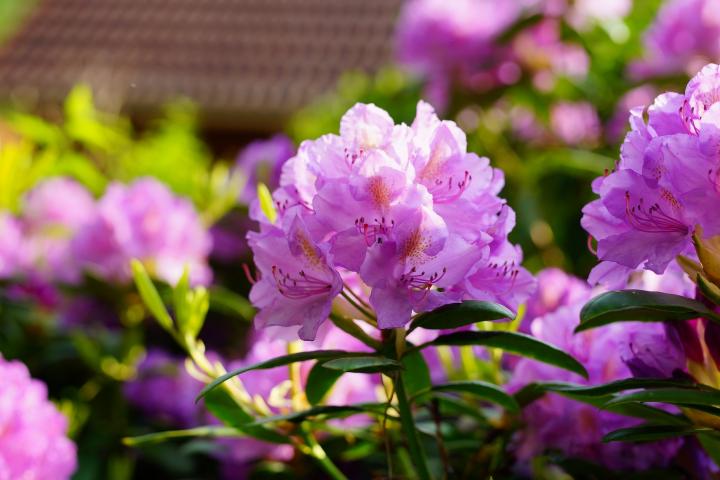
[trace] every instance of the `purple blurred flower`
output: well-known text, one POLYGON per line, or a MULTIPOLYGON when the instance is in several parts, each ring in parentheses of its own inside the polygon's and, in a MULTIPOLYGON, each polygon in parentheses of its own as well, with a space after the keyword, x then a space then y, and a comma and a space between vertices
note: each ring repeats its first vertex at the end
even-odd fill
POLYGON ((149 350, 144 358, 137 366, 138 376, 124 385, 124 393, 129 402, 138 408, 146 415, 170 426, 186 428, 196 426, 202 422, 202 407, 195 403, 195 398, 202 387, 201 383, 190 375, 184 367, 182 358, 173 356, 162 350, 154 348, 149 350))
POLYGON ((631 131, 626 136, 615 171, 594 181, 593 190, 601 197, 583 208, 582 224, 597 242, 597 254, 602 263, 591 273, 591 281, 599 280, 608 283, 636 268, 645 268, 661 274, 677 254, 693 254, 691 236, 696 225, 701 225, 707 238, 720 233, 720 218, 715 213, 720 197, 716 157, 720 143, 720 71, 718 65, 707 65, 688 85, 685 94, 667 93, 659 96, 648 110, 648 122, 644 121, 642 108, 633 109, 630 116, 631 131))
POLYGON ((292 140, 283 134, 278 134, 266 140, 257 140, 250 143, 240 152, 236 160, 235 168, 245 175, 247 182, 239 198, 241 203, 250 204, 257 194, 256 189, 258 182, 264 183, 272 192, 279 184, 282 165, 295 154, 296 150, 292 140))
POLYGON ((87 269, 106 280, 125 282, 130 279, 130 260, 136 258, 142 261, 156 277, 170 283, 175 283, 181 276, 185 265, 189 266, 191 279, 194 283, 207 284, 211 278, 211 272, 206 262, 211 246, 211 239, 193 206, 188 200, 176 196, 157 180, 147 178, 138 180, 129 185, 114 183, 109 186, 98 204, 97 213, 89 224, 81 229, 73 245, 74 252, 87 269))
POLYGON ((536 275, 537 285, 537 289, 533 295, 529 298, 526 304, 526 309, 525 318, 528 322, 522 322, 525 324, 536 318, 553 312, 559 308, 564 306, 571 305, 586 299, 590 291, 590 287, 587 282, 573 276, 567 274, 561 270, 556 268, 549 268, 540 272, 536 275))
POLYGON ((550 114, 550 119, 551 127, 555 135, 563 142, 568 145, 573 146, 581 145, 592 146, 598 142, 601 134, 601 124, 596 110, 593 105, 587 102, 559 102, 552 106, 550 114))
POLYGON ((645 78, 658 75, 679 74, 695 74, 705 63, 720 61, 720 12, 720 0, 667 0, 659 11, 654 22, 647 32, 644 39, 646 53, 643 59, 631 65, 630 71, 636 78, 645 78))
POLYGON ((564 42, 561 37, 559 20, 547 18, 519 33, 513 41, 513 49, 520 62, 534 74, 533 81, 536 88, 545 91, 549 90, 553 87, 556 77, 563 76, 575 79, 586 77, 589 67, 589 57, 581 46, 564 42))
POLYGON ((461 0, 450 2, 439 0, 413 0, 406 2, 397 25, 396 38, 397 59, 428 79, 430 86, 429 90, 440 93, 432 98, 442 106, 452 84, 459 83, 478 89, 485 89, 503 83, 513 83, 519 75, 519 70, 510 57, 511 52, 494 41, 502 32, 520 17, 522 7, 519 2, 498 2, 491 0, 461 0))
POLYGON ((6 361, 0 356, 0 433, 0 479, 6 480, 21 479, 35 479, 64 480, 70 478, 76 467, 76 447, 66 436, 68 425, 66 419, 48 399, 46 387, 42 382, 32 379, 25 365, 17 361, 6 361))
POLYGON ((628 118, 632 110, 636 107, 640 107, 651 103, 657 95, 657 89, 650 85, 642 85, 625 93, 617 103, 613 115, 606 125, 606 138, 612 143, 619 142, 625 135, 628 128, 628 118))
POLYGON ((72 251, 72 242, 78 231, 88 224, 94 216, 96 208, 94 199, 86 189, 75 181, 65 178, 55 178, 40 183, 24 197, 21 216, 23 231, 29 254, 30 267, 36 276, 50 282, 77 283, 81 278, 82 269, 72 251))
POLYGON ((260 233, 251 232, 248 237, 261 276, 251 292, 251 300, 259 309, 259 325, 300 326, 300 338, 313 340, 320 324, 326 319, 334 299, 343 288, 341 272, 356 272, 369 289, 369 302, 377 314, 379 328, 395 328, 407 324, 413 311, 424 311, 465 298, 490 299, 514 308, 532 292, 533 278, 520 267, 522 252, 506 240, 515 223, 514 213, 498 195, 504 183, 503 173, 490 167, 488 159, 467 152, 466 135, 452 122, 439 120, 431 106, 421 101, 413 125, 396 125, 387 113, 373 105, 357 104, 341 120, 340 135, 329 135, 302 143, 297 154, 284 165, 280 187, 272 194, 278 217, 273 225, 260 211, 257 201, 250 212, 260 223, 260 233))
MULTIPOLYGON (((610 468, 620 470, 641 470, 656 466, 663 466, 669 462, 680 446, 681 440, 642 444, 602 443, 602 437, 611 431, 639 424, 639 420, 611 413, 586 404, 555 394, 547 394, 524 409, 523 414, 525 426, 519 433, 516 444, 516 452, 520 460, 525 463, 548 449, 560 449, 564 454, 598 462, 610 468)), ((578 375, 526 358, 517 361, 509 386, 512 391, 535 381, 562 381, 591 385, 599 384, 632 376, 630 370, 622 357, 607 353, 620 351, 634 332, 647 332, 653 328, 643 323, 628 323, 618 324, 577 334, 572 332, 579 323, 579 311, 590 296, 588 292, 585 297, 558 308, 553 312, 531 320, 530 329, 533 336, 554 345, 578 359, 588 371, 590 379, 586 380, 578 375)))

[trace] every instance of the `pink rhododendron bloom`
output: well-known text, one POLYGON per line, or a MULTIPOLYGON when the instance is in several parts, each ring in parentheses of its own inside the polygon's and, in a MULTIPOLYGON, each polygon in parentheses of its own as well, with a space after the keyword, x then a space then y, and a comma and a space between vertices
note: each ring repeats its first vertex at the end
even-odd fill
POLYGON ((209 283, 212 274, 207 264, 207 257, 211 248, 211 239, 198 214, 189 200, 176 196, 157 180, 145 178, 128 185, 112 183, 98 203, 96 216, 79 232, 73 246, 75 253, 86 269, 107 280, 125 282, 130 279, 130 261, 135 258, 141 260, 155 277, 170 283, 177 282, 187 264, 193 283, 209 283))
POLYGON ((72 241, 79 231, 92 220, 95 214, 95 201, 89 192, 77 182, 64 178, 55 178, 40 183, 25 196, 22 207, 21 219, 29 256, 30 267, 36 276, 47 281, 58 281, 68 283, 76 283, 81 279, 82 268, 72 250, 72 241))
POLYGON ((272 195, 277 218, 271 223, 255 202, 250 213, 261 223, 260 232, 251 232, 248 237, 260 276, 251 293, 251 300, 259 308, 258 325, 298 328, 301 339, 313 340, 321 323, 328 317, 334 298, 344 289, 342 277, 353 272, 368 289, 368 302, 375 312, 380 329, 403 327, 414 314, 468 298, 490 299, 515 308, 534 288, 531 276, 519 267, 522 257, 520 250, 508 242, 507 236, 514 226, 514 213, 498 195, 505 181, 501 172, 489 166, 489 160, 467 152, 466 135, 452 122, 439 120, 431 106, 421 101, 413 125, 396 125, 387 113, 373 105, 357 104, 342 118, 339 135, 329 135, 301 144, 297 155, 284 165, 279 188, 272 195))
POLYGON ((720 234, 720 219, 715 213, 720 202, 720 192, 716 159, 720 144, 720 73, 718 65, 710 64, 689 82, 685 94, 667 93, 659 96, 647 110, 647 124, 643 118, 644 108, 633 109, 630 116, 631 131, 627 134, 616 169, 608 175, 595 180, 593 190, 601 197, 583 208, 582 224, 597 242, 597 255, 602 262, 591 273, 591 282, 615 284, 635 268, 645 268, 661 274, 678 254, 693 254, 691 237, 696 225, 702 225, 706 237, 720 234))
POLYGON ((0 480, 32 479, 68 480, 75 471, 77 462, 75 445, 66 436, 68 425, 67 420, 48 399, 46 386, 39 381, 32 379, 25 365, 17 361, 6 361, 0 355, 0 433, 0 480))
POLYGON ((571 146, 584 145, 591 146, 597 143, 601 134, 601 125, 599 117, 593 105, 587 102, 560 102, 552 106, 550 114, 550 121, 552 130, 557 138, 566 144, 571 146))

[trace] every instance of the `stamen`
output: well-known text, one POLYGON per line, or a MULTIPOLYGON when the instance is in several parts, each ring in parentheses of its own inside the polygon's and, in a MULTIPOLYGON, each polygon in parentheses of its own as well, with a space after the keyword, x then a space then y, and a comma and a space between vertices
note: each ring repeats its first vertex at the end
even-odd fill
POLYGON ((452 175, 446 179, 439 178, 435 179, 433 187, 429 188, 430 191, 433 195, 433 201, 436 203, 449 203, 455 201, 462 195, 469 185, 472 180, 472 177, 468 171, 465 171, 462 179, 454 182, 452 175))
POLYGON ((435 272, 427 276, 425 271, 417 272, 417 268, 413 267, 410 271, 400 276, 400 282, 404 285, 415 291, 422 292, 425 294, 437 283, 443 279, 447 272, 447 268, 445 267, 439 272, 435 272))
MULTIPOLYGON (((644 207, 644 199, 640 198, 636 206, 631 205, 630 193, 626 191, 626 213, 629 223, 636 229, 644 232, 653 233, 664 233, 669 232, 687 234, 690 230, 685 224, 669 215, 663 210, 659 203, 655 203, 648 208, 644 207)), ((663 194, 665 199, 675 208, 682 208, 678 201, 668 192, 664 190, 663 194)))
POLYGON ((273 277, 276 281, 276 285, 280 293, 286 297, 292 299, 301 299, 315 295, 324 294, 328 292, 332 289, 332 285, 326 281, 308 274, 304 270, 300 270, 295 277, 290 275, 274 264, 272 270, 273 277))
POLYGON ((395 226, 395 221, 391 219, 388 223, 385 217, 375 218, 372 223, 367 223, 365 217, 360 217, 355 220, 355 226, 358 232, 364 237, 366 245, 369 247, 376 243, 381 244, 383 240, 395 226))

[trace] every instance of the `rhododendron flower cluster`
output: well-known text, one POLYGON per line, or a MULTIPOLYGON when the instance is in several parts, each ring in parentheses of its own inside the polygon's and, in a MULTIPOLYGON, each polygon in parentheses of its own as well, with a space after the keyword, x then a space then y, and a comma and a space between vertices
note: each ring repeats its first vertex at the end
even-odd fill
MULTIPOLYGON (((632 323, 621 323, 577 334, 572 332, 579 323, 580 309, 593 295, 589 285, 558 270, 548 270, 538 274, 539 292, 528 304, 540 315, 526 317, 527 327, 533 336, 552 344, 571 354, 583 364, 590 377, 586 380, 576 374, 526 358, 520 358, 514 366, 509 386, 511 390, 539 381, 561 381, 590 385, 596 385, 629 377, 634 373, 658 373, 651 368, 660 369, 671 374, 674 368, 680 365, 680 355, 671 356, 672 341, 662 324, 632 323), (651 337, 658 349, 647 348, 645 340, 651 337)), ((567 455, 595 461, 615 470, 640 470, 667 465, 683 443, 679 440, 640 444, 602 443, 602 437, 611 431, 639 424, 641 420, 615 414, 551 392, 524 409, 523 418, 526 424, 519 432, 516 445, 518 457, 526 462, 547 450, 557 449, 567 455)), ((662 286, 672 289, 683 289, 685 284, 680 273, 659 281, 641 282, 641 287, 662 286)))
POLYGON ((76 469, 76 446, 66 436, 68 424, 66 419, 48 399, 45 384, 31 378, 25 365, 17 361, 7 361, 0 356, 0 421, 0 480, 35 479, 62 480, 69 479, 76 469))
POLYGON ((97 204, 96 216, 78 233, 73 245, 75 254, 83 268, 106 280, 113 282, 126 282, 130 280, 130 260, 140 259, 157 278, 173 283, 179 279, 187 264, 193 283, 210 283, 211 272, 206 262, 211 248, 211 238, 190 201, 174 195, 167 187, 157 180, 148 178, 137 180, 128 185, 112 183, 97 204))
POLYGON ((630 66, 630 73, 641 78, 658 75, 679 74, 695 74, 705 63, 720 60, 720 0, 667 0, 659 11, 655 20, 647 32, 644 40, 646 52, 645 57, 630 66))
POLYGON ((256 319, 260 326, 298 326, 301 339, 312 340, 331 310, 333 300, 344 290, 342 273, 355 272, 370 290, 369 300, 381 329, 403 327, 413 314, 467 298, 492 300, 514 308, 532 291, 532 277, 520 267, 521 253, 506 237, 514 225, 514 213, 498 195, 504 180, 501 172, 490 167, 488 159, 467 152, 466 136, 453 122, 441 121, 428 104, 420 101, 413 125, 395 125, 389 114, 373 105, 357 104, 342 117, 339 135, 329 135, 301 144, 298 154, 284 165, 279 189, 273 193, 274 211, 262 213, 259 202, 252 210, 261 224, 260 231, 247 235, 260 277, 251 292, 251 300, 259 309, 256 319))
POLYGON ((664 272, 669 263, 679 254, 695 255, 691 235, 700 225, 705 238, 720 234, 720 222, 716 212, 720 203, 718 175, 718 157, 720 150, 720 66, 711 64, 701 70, 688 84, 684 94, 668 93, 659 96, 647 110, 647 123, 644 118, 645 108, 633 109, 630 118, 632 130, 627 135, 615 171, 593 182, 593 190, 601 197, 584 207, 582 224, 597 242, 597 255, 602 262, 591 273, 590 281, 617 285, 623 282, 629 271, 638 268, 646 268, 658 273, 664 272))

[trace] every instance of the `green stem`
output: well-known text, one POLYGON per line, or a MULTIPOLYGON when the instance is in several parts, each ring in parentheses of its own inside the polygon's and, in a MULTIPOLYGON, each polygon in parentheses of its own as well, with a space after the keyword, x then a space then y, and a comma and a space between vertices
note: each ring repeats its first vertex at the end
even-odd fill
POLYGON ((401 372, 393 377, 395 393, 397 397, 398 406, 402 428, 404 432, 408 446, 410 456, 418 477, 422 480, 431 480, 431 476, 426 461, 426 457, 419 439, 412 412, 411 406, 408 400, 401 372))
POLYGON ((309 450, 309 454, 315 459, 320 467, 334 480, 349 480, 330 459, 322 447, 317 441, 305 422, 300 427, 300 433, 305 443, 309 450))
MULTIPOLYGON (((432 480, 426 461, 426 458, 418 435, 418 431, 415 425, 411 405, 406 391, 402 374, 402 369, 390 377, 393 379, 393 387, 397 401, 400 421, 408 446, 408 450, 418 478, 421 480, 432 480)), ((397 328, 390 333, 387 331, 383 331, 383 337, 387 350, 394 352, 395 357, 398 361, 402 361, 403 356, 406 352, 407 348, 407 344, 405 339, 406 331, 401 328, 397 328)))

